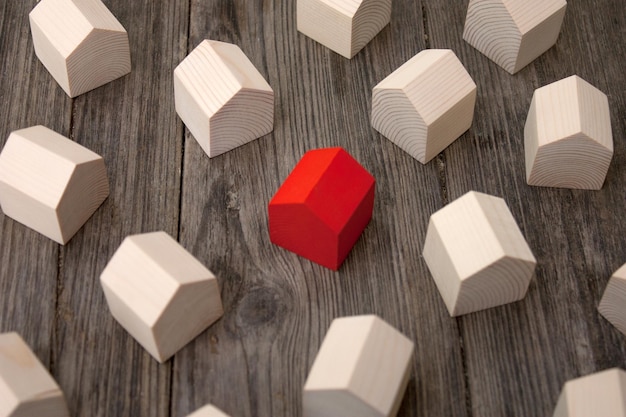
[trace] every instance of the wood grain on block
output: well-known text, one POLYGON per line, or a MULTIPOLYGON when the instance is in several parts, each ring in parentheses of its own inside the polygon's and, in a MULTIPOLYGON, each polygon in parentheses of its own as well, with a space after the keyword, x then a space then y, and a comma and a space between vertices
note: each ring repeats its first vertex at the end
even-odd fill
POLYGON ((333 417, 337 416, 392 417, 396 415, 409 379, 414 346, 412 341, 377 316, 367 315, 340 318, 333 320, 313 364, 304 387, 303 402, 305 417, 333 417))
POLYGON ((163 231, 129 236, 124 240, 101 274, 101 283, 112 315, 152 356, 160 362, 166 361, 223 315, 223 309, 217 280, 215 276, 171 237, 163 231))
POLYGON ((333 270, 337 270, 345 259, 369 222, 372 216, 374 201, 375 179, 353 158, 341 147, 310 150, 301 159, 269 203, 269 228, 270 238, 273 243, 333 270))
POLYGON ((598 307, 599 312, 612 324, 621 332, 626 336, 626 264, 625 264, 615 272, 610 279, 598 307))
POLYGON ((534 272, 536 261, 504 200, 500 198, 477 192, 471 191, 451 203, 431 216, 427 232, 423 255, 446 306, 451 316, 457 316, 516 301, 522 299, 526 293, 534 272))
POLYGON ((55 381, 27 344, 16 332, 0 334, 0 417, 70 417, 63 393, 55 381))
POLYGON ((613 141, 608 100, 606 95, 587 82, 577 76, 572 76, 535 90, 524 130, 527 181, 529 185, 538 186, 597 190, 601 188, 605 180, 613 154, 613 141))
POLYGON ((467 13, 463 36, 468 43, 510 73, 514 74, 526 66, 554 45, 558 37, 565 13, 567 4, 565 0, 470 0, 467 13))
POLYGON ((371 124, 374 128, 424 165, 470 128, 472 123, 476 98, 476 85, 462 64, 451 50, 424 50, 416 55, 373 88, 371 124))
POLYGON ((61 244, 66 244, 85 223, 108 196, 109 188, 105 165, 102 157, 78 144, 43 126, 34 126, 11 133, 0 155, 0 203, 4 214, 61 244))
POLYGON ((626 372, 618 368, 614 368, 575 379, 566 382, 562 390, 552 417, 626 417, 626 372))
POLYGON ((186 417, 229 417, 229 416, 216 407, 212 405, 206 405, 186 417))
POLYGON ((70 97, 75 97, 125 75, 131 71, 130 51, 127 31, 100 0, 41 0, 30 14, 30 23, 35 53, 40 60, 57 82, 70 97))
POLYGON ((297 0, 297 25, 298 31, 347 58, 351 58, 355 55, 368 43, 390 22, 392 4, 392 0, 297 0))
POLYGON ((272 88, 237 45, 205 39, 177 67, 174 72, 175 105, 178 115, 209 157, 214 157, 267 134, 273 130, 274 108, 274 94, 272 88))

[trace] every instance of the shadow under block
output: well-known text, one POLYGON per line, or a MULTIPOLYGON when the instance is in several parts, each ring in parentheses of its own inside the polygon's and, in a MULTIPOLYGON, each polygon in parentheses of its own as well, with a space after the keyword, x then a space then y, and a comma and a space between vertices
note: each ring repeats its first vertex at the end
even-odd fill
POLYGON ((556 43, 564 17, 567 4, 565 0, 470 0, 467 13, 463 35, 464 40, 508 72, 514 74, 526 66, 550 48, 556 43))
POLYGON ((101 156, 49 129, 42 126, 34 126, 11 133, 0 155, 0 205, 6 215, 36 231, 61 244, 66 244, 86 222, 109 195, 109 187, 105 165, 101 156))
POLYGON ((25 342, 16 332, 0 334, 0 417, 70 417, 63 393, 55 381, 43 365, 25 342))
POLYGON ((438 50, 434 49, 421 51, 373 88, 371 124, 374 128, 424 165, 433 158, 469 129, 472 123, 476 98, 476 85, 462 64, 451 50, 438 50))
POLYGON ((626 336, 626 264, 625 264, 613 274, 608 283, 598 307, 599 312, 614 326, 626 336))
POLYGON ((297 0, 297 27, 298 31, 343 56, 350 59, 364 47, 390 22, 392 4, 392 0, 297 0))
POLYGON ((372 217, 374 202, 375 179, 351 156, 341 147, 310 150, 301 159, 269 203, 269 230, 270 238, 273 243, 330 269, 337 270, 345 259, 372 217))
POLYGON ((508 207, 503 199, 474 191, 470 191, 432 215, 429 223, 423 251, 423 255, 450 315, 457 316, 520 300, 524 297, 534 273, 536 261, 508 207))
POLYGON ((534 93, 524 131, 527 184, 535 186, 554 187, 597 190, 601 189, 606 177, 613 154, 613 143, 608 100, 606 95, 578 76, 571 76, 538 89, 534 93))
POLYGON ((333 320, 313 364, 305 384, 303 396, 304 417, 334 417, 349 416, 372 417, 394 417, 397 413, 409 379, 414 346, 413 342, 387 323, 375 315, 342 317, 333 320))
POLYGON ((30 14, 30 24, 35 52, 37 56, 56 81, 70 97, 75 97, 123 76, 131 71, 130 49, 127 32, 114 16, 100 0, 41 0, 30 14))
POLYGON ((626 372, 618 368, 613 368, 566 382, 562 390, 552 417, 626 417, 626 372))
POLYGON ((217 280, 214 275, 164 231, 129 236, 125 239, 101 274, 101 283, 112 315, 156 360, 163 363, 212 324, 224 314, 217 280))
POLYGON ((274 114, 274 93, 271 87, 238 46, 218 41, 204 40, 178 65, 174 72, 175 105, 177 113, 199 144, 209 157, 214 157, 268 134, 273 130, 274 114))
POLYGON ((216 407, 212 405, 206 405, 186 417, 230 417, 216 407))

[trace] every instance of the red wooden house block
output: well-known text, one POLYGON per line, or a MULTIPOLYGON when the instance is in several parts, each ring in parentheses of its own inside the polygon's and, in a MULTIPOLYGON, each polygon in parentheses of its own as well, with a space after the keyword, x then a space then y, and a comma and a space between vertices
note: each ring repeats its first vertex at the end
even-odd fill
POLYGON ((273 243, 330 269, 337 270, 347 256, 372 217, 374 199, 375 179, 356 160, 340 147, 310 150, 302 158, 269 203, 269 222, 270 238, 273 243))

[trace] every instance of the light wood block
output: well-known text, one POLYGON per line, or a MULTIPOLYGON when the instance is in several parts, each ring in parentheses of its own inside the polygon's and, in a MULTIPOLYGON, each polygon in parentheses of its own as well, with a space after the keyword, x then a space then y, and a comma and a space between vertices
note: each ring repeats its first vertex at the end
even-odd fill
POLYGON ((105 165, 101 156, 43 126, 34 126, 11 133, 0 155, 0 206, 6 215, 57 242, 63 244, 67 243, 86 222, 109 195, 109 187, 105 165))
POLYGON ((485 194, 471 191, 454 201, 431 216, 424 245, 423 255, 450 315, 457 316, 520 300, 524 297, 534 273, 536 261, 507 205, 503 199, 485 194))
POLYGON ((100 0, 41 0, 30 13, 30 23, 35 52, 37 56, 57 82, 70 97, 75 97, 123 76, 131 72, 130 50, 127 32, 115 17, 100 0))
POLYGON ((204 40, 178 65, 174 72, 175 105, 177 113, 192 134, 209 157, 214 157, 270 133, 273 129, 274 109, 274 94, 271 87, 238 46, 227 43, 209 40, 204 40))
POLYGON ((608 283, 598 307, 599 312, 614 326, 626 336, 626 264, 625 264, 613 274, 608 283))
POLYGON ((333 320, 313 364, 305 384, 303 396, 304 417, 332 417, 349 416, 372 417, 392 417, 396 415, 409 379, 414 343, 376 315, 342 317, 333 320))
POLYGON ((230 417, 216 407, 212 405, 206 405, 187 416, 190 417, 230 417))
POLYGON ((390 21, 392 4, 392 0, 297 0, 297 28, 300 32, 327 47, 337 53, 347 58, 351 58, 355 55, 373 39, 390 21))
POLYGON ((476 85, 452 50, 433 50, 421 51, 373 88, 371 126, 423 164, 428 162, 469 129, 472 123, 476 98, 476 85))
POLYGON ((270 238, 273 243, 333 270, 338 270, 371 219, 374 205, 375 187, 375 179, 350 155, 339 147, 310 150, 302 158, 269 203, 269 228, 270 238))
POLYGON ((464 40, 508 72, 514 74, 526 66, 549 49, 556 43, 564 17, 567 4, 565 0, 470 0, 463 35, 464 40))
POLYGON ((566 382, 562 390, 554 412, 553 417, 626 417, 626 373, 617 367, 566 382))
POLYGON ((101 274, 101 282, 109 307, 114 318, 159 362, 164 362, 197 336, 223 315, 223 309, 217 280, 214 275, 164 231, 130 236, 125 239, 101 274))
POLYGON ((63 393, 55 381, 26 343, 16 332, 0 334, 0 417, 70 417, 63 393))
POLYGON ((577 76, 572 76, 538 89, 534 93, 524 131, 527 181, 529 185, 538 186, 596 190, 602 188, 613 156, 613 143, 608 100, 606 95, 587 82, 577 76))

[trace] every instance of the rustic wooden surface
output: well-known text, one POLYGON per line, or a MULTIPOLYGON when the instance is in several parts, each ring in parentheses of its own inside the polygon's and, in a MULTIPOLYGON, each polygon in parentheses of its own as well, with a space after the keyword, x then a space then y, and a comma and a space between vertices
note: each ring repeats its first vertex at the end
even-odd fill
POLYGON ((565 380, 615 366, 626 367, 625 338, 598 314, 596 307, 611 273, 626 261, 626 78, 622 67, 626 49, 626 10, 622 0, 571 1, 557 46, 512 77, 461 40, 467 0, 395 0, 391 23, 351 61, 296 33, 295 0, 182 0, 104 1, 130 33, 133 73, 71 101, 34 56, 27 15, 37 0, 0 1, 0 146, 13 130, 41 123, 100 153, 107 163, 112 195, 66 247, 58 245, 0 214, 0 331, 19 331, 64 389, 73 416, 183 416, 210 401, 233 416, 301 416, 301 388, 327 327, 335 316, 376 313, 416 341, 412 376, 398 416, 550 416, 565 380), (158 365, 109 315, 98 276, 126 234, 165 229, 219 277, 226 315, 164 365, 158 365), (505 198, 538 260, 537 274, 524 301, 453 319, 449 317, 421 255, 429 214, 471 189, 505 198), (373 220, 338 273, 332 272, 269 244, 266 204, 304 152, 312 148, 342 145, 378 179, 373 220), (534 88, 576 73, 609 95, 616 152, 604 188, 598 192, 531 188, 524 181, 523 127, 534 88), (274 88, 276 99, 274 133, 216 158, 209 159, 174 114, 172 69, 205 38, 237 43, 274 88), (425 167, 373 130, 369 122, 372 87, 423 48, 453 48, 478 85, 478 98, 473 128, 425 167))

